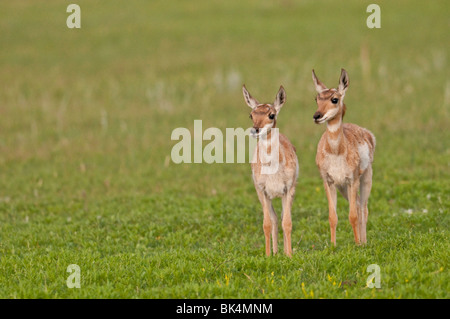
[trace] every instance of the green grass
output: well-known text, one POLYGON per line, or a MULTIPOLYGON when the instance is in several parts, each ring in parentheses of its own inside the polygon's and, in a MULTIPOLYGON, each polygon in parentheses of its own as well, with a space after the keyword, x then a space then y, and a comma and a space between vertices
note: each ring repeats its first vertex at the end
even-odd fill
MULTIPOLYGON (((345 5, 334 1, 129 1, 76 1, 82 9, 82 29, 70 30, 65 26, 67 2, 53 1, 0 2, 0 221, 0 298, 449 298, 449 175, 450 156, 449 111, 450 92, 448 52, 448 2, 380 1, 382 29, 366 28, 368 1, 345 1, 345 5), (175 164, 170 161, 171 131, 180 126, 192 130, 195 118, 203 120, 203 128, 247 127, 251 125, 241 91, 243 82, 259 100, 272 101, 280 84, 287 90, 287 103, 279 116, 278 127, 296 146, 300 164, 300 175, 293 210, 293 259, 282 255, 265 258, 261 208, 252 184, 250 164, 175 164), (315 108, 311 69, 328 85, 337 85, 341 66, 349 72, 350 86, 346 95, 347 112, 345 120, 369 128, 377 137, 372 195, 369 202, 368 245, 356 247, 348 220, 348 204, 339 196, 337 248, 330 247, 327 202, 315 163, 315 147, 325 127, 312 124, 315 108), (74 263, 81 267, 81 289, 66 288, 67 266, 74 263), (381 268, 381 289, 366 288, 367 268, 372 263, 381 268)), ((280 213, 281 201, 275 201, 275 209, 280 213)))

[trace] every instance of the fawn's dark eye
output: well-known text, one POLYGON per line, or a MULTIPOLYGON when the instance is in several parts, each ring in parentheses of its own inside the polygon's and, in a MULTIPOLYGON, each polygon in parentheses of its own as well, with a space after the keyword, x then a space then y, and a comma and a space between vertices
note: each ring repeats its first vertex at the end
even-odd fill
POLYGON ((269 114, 269 119, 273 120, 275 118, 275 114, 269 114))
POLYGON ((334 104, 337 104, 339 100, 337 98, 333 98, 332 100, 331 98, 331 102, 334 104))

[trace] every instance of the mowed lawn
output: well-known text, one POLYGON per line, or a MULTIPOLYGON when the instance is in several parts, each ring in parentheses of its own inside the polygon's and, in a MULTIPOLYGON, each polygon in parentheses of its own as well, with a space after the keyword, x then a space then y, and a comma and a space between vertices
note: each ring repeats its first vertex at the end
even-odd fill
MULTIPOLYGON (((369 29, 366 25, 368 1, 210 1, 109 1, 75 0, 81 6, 81 30, 66 28, 68 2, 55 0, 0 2, 0 298, 450 298, 449 253, 450 78, 448 1, 377 1, 381 8, 381 29, 369 29), (252 183, 250 163, 176 164, 171 160, 172 130, 182 126, 193 132, 194 120, 202 120, 203 129, 250 128, 249 109, 243 100, 241 88, 243 83, 259 101, 272 102, 281 83, 287 91, 287 101, 278 118, 277 126, 295 145, 301 168, 293 210, 293 259, 280 254, 269 258, 264 256, 263 213, 252 183), (346 95, 347 112, 344 120, 370 129, 377 136, 372 193, 369 202, 368 245, 355 246, 346 201, 338 196, 337 248, 330 246, 327 201, 315 162, 316 145, 326 126, 315 125, 311 119, 316 109, 311 72, 313 68, 324 84, 337 86, 341 67, 349 71, 350 85, 346 95), (81 289, 69 289, 66 284, 69 264, 80 266, 81 289), (368 265, 380 266, 380 288, 367 288, 368 265)), ((277 200, 274 207, 280 216, 281 201, 277 200)), ((280 228, 279 245, 282 253, 282 236, 280 228)))

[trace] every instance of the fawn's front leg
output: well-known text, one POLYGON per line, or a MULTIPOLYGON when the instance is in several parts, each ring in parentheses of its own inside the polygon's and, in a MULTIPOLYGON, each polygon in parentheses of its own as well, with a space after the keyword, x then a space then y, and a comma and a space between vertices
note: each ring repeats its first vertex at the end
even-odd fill
POLYGON ((282 198, 283 215, 282 224, 284 239, 284 252, 288 257, 292 257, 292 248, 291 241, 292 225, 291 210, 295 191, 295 187, 292 187, 282 198))
POLYGON ((325 179, 324 181, 324 186, 326 193, 328 202, 329 210, 329 220, 331 236, 331 241, 336 247, 336 230, 337 226, 338 218, 336 210, 337 199, 336 186, 333 184, 329 184, 325 179))
POLYGON ((265 195, 263 191, 262 191, 256 187, 256 192, 257 190, 258 197, 262 205, 264 217, 263 218, 263 227, 265 238, 265 251, 267 256, 270 256, 271 252, 270 245, 270 236, 273 228, 271 214, 271 210, 273 210, 271 202, 265 195))
POLYGON ((272 243, 272 250, 274 255, 277 254, 278 250, 278 221, 277 216, 273 207, 272 202, 273 201, 269 200, 270 214, 271 223, 272 229, 271 227, 272 243))
POLYGON ((263 227, 265 238, 265 251, 267 256, 271 256, 270 240, 272 229, 272 221, 270 216, 271 212, 270 213, 271 206, 270 208, 271 204, 270 201, 266 198, 264 198, 263 205, 263 211, 264 215, 263 222, 263 227))

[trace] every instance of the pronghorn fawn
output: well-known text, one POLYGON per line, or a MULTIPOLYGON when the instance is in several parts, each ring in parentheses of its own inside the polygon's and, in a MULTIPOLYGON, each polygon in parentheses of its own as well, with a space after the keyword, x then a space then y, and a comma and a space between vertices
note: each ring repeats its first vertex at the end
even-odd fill
POLYGON ((376 141, 375 136, 368 130, 353 124, 342 122, 347 108, 343 102, 349 83, 348 73, 342 68, 338 88, 328 89, 316 76, 313 69, 312 76, 317 94, 316 100, 318 108, 313 117, 316 124, 327 123, 327 129, 320 139, 317 149, 316 160, 328 199, 329 219, 331 234, 331 242, 336 246, 336 229, 338 219, 336 209, 337 198, 336 193, 336 187, 349 203, 349 220, 353 230, 356 244, 363 244, 367 243, 366 234, 366 227, 368 216, 368 200, 372 185, 372 165, 376 141))
POLYGON ((284 238, 284 251, 287 256, 292 257, 291 236, 292 228, 291 209, 294 197, 295 190, 299 167, 295 149, 288 139, 283 135, 278 133, 278 129, 275 129, 278 115, 281 108, 284 104, 286 100, 286 94, 284 88, 281 86, 276 96, 274 104, 262 104, 252 97, 244 85, 243 88, 243 94, 246 102, 252 109, 250 116, 253 122, 253 127, 251 130, 251 135, 258 139, 251 166, 254 185, 259 199, 262 205, 264 217, 263 222, 263 227, 265 238, 265 251, 267 256, 271 255, 270 242, 270 238, 272 235, 272 246, 273 254, 277 254, 278 248, 277 238, 278 236, 278 220, 272 204, 273 197, 282 197, 282 213, 281 215, 284 238))

